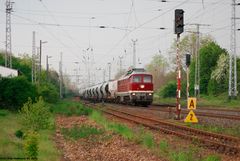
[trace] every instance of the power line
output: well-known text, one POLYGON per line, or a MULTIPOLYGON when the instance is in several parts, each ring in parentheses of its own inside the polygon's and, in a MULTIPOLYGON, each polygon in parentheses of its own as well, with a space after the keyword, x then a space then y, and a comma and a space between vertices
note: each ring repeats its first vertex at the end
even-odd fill
POLYGON ((171 8, 159 15, 146 21, 134 29, 125 34, 112 48, 107 52, 107 55, 113 51, 128 35, 136 30, 149 23, 155 20, 169 12, 173 10, 173 9, 178 7, 189 1, 190 0, 186 0, 181 3, 171 8))
POLYGON ((73 49, 70 48, 64 43, 55 35, 51 32, 49 31, 47 27, 41 24, 40 24, 34 20, 27 18, 14 14, 12 14, 12 15, 21 19, 23 19, 29 22, 34 23, 37 25, 35 26, 39 26, 43 28, 43 29, 49 33, 49 35, 50 35, 57 41, 62 45, 72 51, 72 52, 69 52, 72 54, 80 59, 82 59, 76 54, 73 53, 75 52, 71 50, 73 49))

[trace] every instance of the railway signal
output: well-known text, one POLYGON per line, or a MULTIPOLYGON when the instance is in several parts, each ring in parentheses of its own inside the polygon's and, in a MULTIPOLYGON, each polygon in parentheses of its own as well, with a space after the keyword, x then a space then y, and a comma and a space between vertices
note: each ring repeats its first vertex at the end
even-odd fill
POLYGON ((188 54, 186 54, 186 62, 187 70, 186 68, 187 78, 187 85, 186 90, 187 100, 189 96, 189 68, 191 61, 191 56, 188 52, 188 54))
POLYGON ((184 11, 181 9, 176 9, 175 12, 175 22, 174 20, 175 26, 175 34, 177 34, 177 47, 176 56, 177 72, 176 76, 177 82, 176 101, 176 115, 175 119, 180 120, 181 116, 180 117, 181 109, 180 101, 181 95, 181 63, 180 56, 179 45, 180 35, 183 31, 184 27, 184 16, 183 18, 184 11))
POLYGON ((184 29, 184 11, 181 9, 176 9, 175 12, 175 34, 179 34, 183 33, 184 29))

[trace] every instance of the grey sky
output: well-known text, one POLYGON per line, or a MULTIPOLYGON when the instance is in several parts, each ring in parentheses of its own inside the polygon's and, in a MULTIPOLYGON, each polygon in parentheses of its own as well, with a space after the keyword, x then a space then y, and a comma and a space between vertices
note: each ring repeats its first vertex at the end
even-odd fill
MULTIPOLYGON (((141 67, 150 62, 152 57, 160 51, 163 56, 168 56, 167 52, 176 36, 173 32, 174 9, 179 8, 184 9, 185 13, 185 24, 196 23, 210 24, 211 26, 205 27, 201 27, 201 34, 211 34, 215 39, 219 45, 229 50, 230 43, 231 13, 231 0, 204 0, 204 7, 201 0, 170 0, 167 2, 161 2, 161 0, 41 0, 15 0, 13 5, 14 11, 12 17, 12 49, 15 55, 19 53, 27 53, 31 54, 32 48, 32 31, 36 31, 36 43, 39 47, 39 40, 48 41, 43 47, 43 65, 45 68, 45 62, 46 54, 53 56, 49 61, 53 68, 58 71, 58 65, 60 57, 60 52, 63 52, 63 69, 71 74, 76 66, 75 61, 80 62, 80 66, 81 74, 85 75, 86 67, 83 63, 84 50, 90 47, 94 49, 90 54, 91 60, 95 63, 91 65, 91 73, 95 73, 96 79, 102 80, 102 71, 95 71, 96 68, 107 68, 107 62, 113 63, 112 70, 113 72, 112 77, 119 67, 118 56, 124 56, 123 60, 125 69, 132 64, 132 39, 138 39, 137 44, 137 56, 140 60, 141 64, 137 64, 141 67), (108 28, 101 29, 97 26, 107 26, 108 28), (167 28, 164 30, 157 29, 161 27, 167 28)), ((5 32, 5 0, 0 0, 0 48, 4 50, 5 32)), ((240 17, 240 6, 236 6, 237 12, 237 17, 240 17)), ((237 43, 237 52, 239 56, 240 45, 237 43)), ((237 28, 240 28, 240 20, 237 20, 237 28)), ((186 26, 185 29, 193 29, 193 26, 186 26)), ((239 36, 240 32, 237 32, 237 42, 239 41, 239 36)), ((185 32, 182 36, 189 33, 185 32)))

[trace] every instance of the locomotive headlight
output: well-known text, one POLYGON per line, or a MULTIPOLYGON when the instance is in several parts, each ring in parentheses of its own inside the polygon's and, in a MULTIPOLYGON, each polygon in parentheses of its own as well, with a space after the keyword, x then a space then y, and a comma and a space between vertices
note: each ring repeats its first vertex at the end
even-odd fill
POLYGON ((135 96, 135 93, 132 93, 133 96, 135 96))
POLYGON ((140 85, 140 88, 144 88, 145 86, 144 85, 140 85))
POLYGON ((151 94, 153 93, 149 93, 149 96, 153 95, 151 94))

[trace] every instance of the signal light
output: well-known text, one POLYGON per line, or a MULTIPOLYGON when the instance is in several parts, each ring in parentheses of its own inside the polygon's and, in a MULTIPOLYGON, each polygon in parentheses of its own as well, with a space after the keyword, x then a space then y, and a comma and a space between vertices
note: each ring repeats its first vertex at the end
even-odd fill
POLYGON ((186 65, 188 68, 191 62, 191 55, 190 54, 186 54, 186 65))
POLYGON ((176 9, 175 12, 175 34, 181 34, 184 30, 184 11, 181 9, 176 9))

